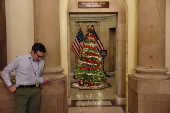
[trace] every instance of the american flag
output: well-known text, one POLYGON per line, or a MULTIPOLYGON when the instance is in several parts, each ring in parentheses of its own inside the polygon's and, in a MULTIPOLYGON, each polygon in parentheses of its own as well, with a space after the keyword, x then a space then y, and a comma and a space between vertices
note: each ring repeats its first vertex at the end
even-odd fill
POLYGON ((94 28, 93 27, 93 32, 92 33, 96 39, 97 47, 98 52, 99 51, 104 49, 104 48, 96 32, 94 28))
POLYGON ((75 53, 76 54, 79 59, 80 57, 80 51, 83 50, 84 46, 84 42, 83 44, 84 39, 84 35, 81 29, 79 29, 78 33, 75 40, 74 41, 72 45, 72 48, 75 53))

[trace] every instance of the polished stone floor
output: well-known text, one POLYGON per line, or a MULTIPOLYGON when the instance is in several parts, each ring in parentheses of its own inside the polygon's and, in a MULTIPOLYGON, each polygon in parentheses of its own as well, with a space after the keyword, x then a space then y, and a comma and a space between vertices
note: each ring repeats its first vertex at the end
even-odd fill
MULTIPOLYGON (((122 106, 116 106, 115 103, 115 78, 113 77, 107 77, 107 84, 110 84, 109 87, 103 88, 105 89, 95 90, 80 90, 75 88, 71 88, 71 105, 69 105, 68 112, 69 113, 106 113, 104 112, 111 113, 124 113, 124 109, 123 111, 122 106)), ((77 81, 72 78, 71 77, 71 82, 75 82, 77 81)))

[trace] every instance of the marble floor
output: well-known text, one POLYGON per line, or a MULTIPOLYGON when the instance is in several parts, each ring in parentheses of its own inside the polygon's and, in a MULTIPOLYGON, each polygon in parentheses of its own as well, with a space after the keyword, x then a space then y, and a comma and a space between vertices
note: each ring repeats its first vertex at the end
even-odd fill
MULTIPOLYGON (((80 90, 75 88, 71 88, 71 98, 70 96, 71 102, 68 109, 68 113, 106 113, 104 112, 113 113, 125 113, 122 107, 124 106, 116 106, 115 101, 115 78, 113 77, 107 77, 107 81, 108 87, 107 87, 103 89, 97 90, 80 90)), ((74 80, 71 76, 71 83, 76 82, 78 81, 74 80)))

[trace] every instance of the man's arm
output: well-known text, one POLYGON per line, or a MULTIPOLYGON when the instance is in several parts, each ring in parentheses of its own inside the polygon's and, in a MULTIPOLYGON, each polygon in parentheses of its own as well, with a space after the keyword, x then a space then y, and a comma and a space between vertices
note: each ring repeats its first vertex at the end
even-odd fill
POLYGON ((43 78, 41 77, 43 69, 44 69, 45 62, 43 61, 42 67, 40 71, 39 80, 39 82, 40 84, 45 83, 43 84, 48 85, 50 82, 51 81, 47 78, 43 78))
POLYGON ((16 89, 15 85, 12 85, 10 75, 17 67, 18 66, 19 58, 17 57, 3 69, 2 73, 2 77, 5 82, 5 83, 9 89, 10 92, 14 93, 16 89))

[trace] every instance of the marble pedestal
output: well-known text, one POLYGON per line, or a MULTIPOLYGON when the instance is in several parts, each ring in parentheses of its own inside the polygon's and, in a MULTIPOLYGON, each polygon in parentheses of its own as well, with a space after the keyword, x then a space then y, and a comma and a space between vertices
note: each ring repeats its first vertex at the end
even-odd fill
MULTIPOLYGON (((41 99, 39 113, 62 113, 66 112, 63 110, 68 108, 65 108, 66 102, 66 85, 65 83, 66 79, 64 74, 60 73, 47 73, 42 75, 43 78, 49 78, 51 81, 52 82, 48 85, 41 85, 41 90, 42 94, 41 99)), ((15 96, 14 94, 10 93, 8 89, 4 83, 3 79, 1 77, 0 80, 0 113, 13 113, 15 112, 15 108, 14 104, 15 104, 14 100, 15 96)), ((13 81, 14 77, 14 75, 12 78, 13 81)))
POLYGON ((133 77, 133 75, 129 75, 128 78, 128 107, 129 113, 170 113, 170 87, 170 80, 154 80, 138 79, 133 77))

